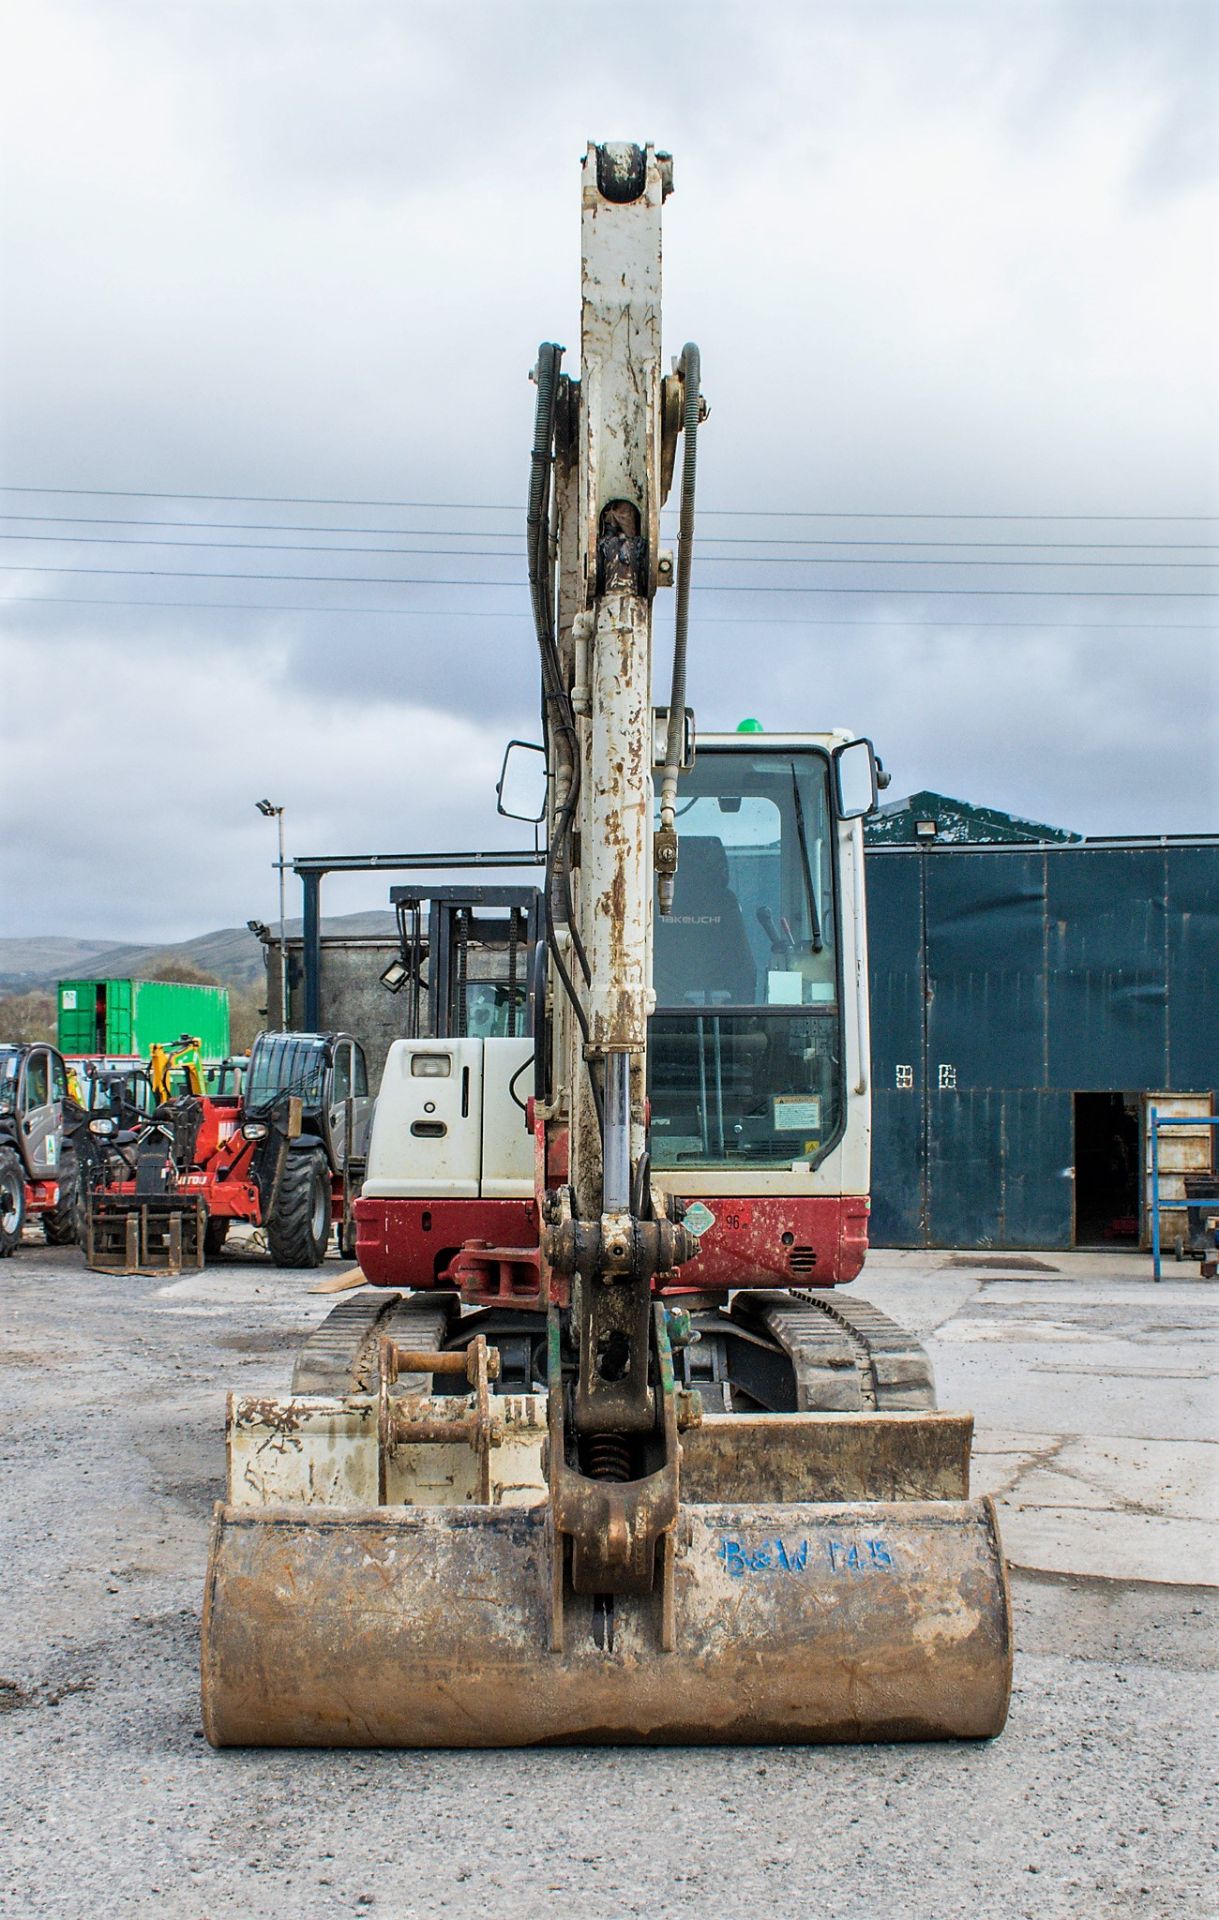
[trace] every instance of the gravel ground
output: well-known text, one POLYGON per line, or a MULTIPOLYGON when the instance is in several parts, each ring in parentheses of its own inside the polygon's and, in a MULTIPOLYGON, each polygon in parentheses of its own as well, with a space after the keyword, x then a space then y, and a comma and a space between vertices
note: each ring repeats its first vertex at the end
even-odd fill
POLYGON ((77 1255, 30 1245, 0 1268, 0 1807, 0 1913, 17 1915, 390 1916, 561 1913, 596 1919, 717 1912, 940 1920, 1219 1915, 1214 1816, 1215 1598, 1213 1589, 1016 1572, 1019 1658, 1011 1718, 1002 1739, 985 1746, 394 1754, 213 1753, 199 1735, 196 1686, 199 1610, 211 1501, 222 1491, 224 1389, 286 1388, 293 1346, 332 1303, 307 1293, 307 1279, 235 1257, 188 1281, 110 1280, 84 1270, 77 1255))

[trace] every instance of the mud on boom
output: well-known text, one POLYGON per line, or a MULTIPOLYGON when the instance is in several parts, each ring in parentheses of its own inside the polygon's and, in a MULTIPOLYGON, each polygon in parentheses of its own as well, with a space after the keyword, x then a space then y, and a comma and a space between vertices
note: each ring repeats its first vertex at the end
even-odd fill
POLYGON ((871 746, 842 732, 695 738, 684 689, 702 386, 693 345, 665 372, 660 339, 660 227, 672 164, 649 147, 589 147, 582 182, 583 284, 579 380, 552 344, 540 348, 526 532, 545 725, 547 864, 526 1039, 400 1041, 389 1053, 357 1218, 360 1262, 378 1287, 337 1310, 300 1353, 289 1399, 229 1402, 229 1496, 216 1512, 204 1611, 203 1708, 212 1743, 404 1745, 880 1739, 993 1735, 1004 1725, 1010 1680, 1010 1623, 1003 1563, 990 1502, 969 1499, 970 1416, 936 1412, 927 1357, 893 1322, 839 1289, 863 1264, 868 1190, 868 1059, 861 825, 877 783, 871 746), (674 580, 676 642, 667 706, 652 705, 652 602, 674 580), (681 519, 676 563, 661 543, 659 509, 675 481, 681 519))

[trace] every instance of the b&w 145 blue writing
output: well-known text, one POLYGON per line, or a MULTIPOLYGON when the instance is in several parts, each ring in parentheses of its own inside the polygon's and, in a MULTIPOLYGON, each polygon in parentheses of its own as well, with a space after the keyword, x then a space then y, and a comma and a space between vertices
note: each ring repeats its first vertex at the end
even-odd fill
MULTIPOLYGON (((735 1578, 757 1573, 804 1574, 810 1570, 810 1542, 803 1538, 798 1544, 779 1537, 767 1539, 753 1545, 734 1537, 721 1536, 718 1552, 728 1573, 735 1578)), ((830 1539, 823 1542, 824 1558, 819 1563, 838 1574, 893 1570, 895 1562, 889 1546, 881 1539, 867 1538, 860 1541, 830 1539)))

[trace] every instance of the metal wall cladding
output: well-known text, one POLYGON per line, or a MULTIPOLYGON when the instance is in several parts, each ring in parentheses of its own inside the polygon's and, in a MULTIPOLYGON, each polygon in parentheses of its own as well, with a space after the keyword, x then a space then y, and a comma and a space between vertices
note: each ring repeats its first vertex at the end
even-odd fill
POLYGON ((1209 1091, 1219 1085, 1219 885, 1216 881, 1216 851, 1212 848, 1183 848, 1173 852, 1165 929, 1168 982, 1166 1086, 1182 1091, 1209 1091))
POLYGON ((1164 849, 1073 851, 1046 861, 1047 971, 1050 1085, 1081 1090, 1148 1087, 1165 1084, 1168 986, 1166 961, 1167 875, 1164 849))
POLYGON ((152 1044, 167 1044, 185 1034, 198 1037, 203 1058, 224 1058, 230 1051, 229 990, 178 982, 133 982, 131 1023, 134 1043, 132 1050, 146 1056, 152 1044))
POLYGON ((872 1236, 876 1245, 1067 1247, 1073 1242, 1073 1094, 1078 1091, 1207 1091, 1219 1087, 1219 843, 936 849, 868 852, 874 1111, 872 1236))
POLYGON ((866 855, 871 1010, 873 1165, 870 1240, 878 1245, 915 1246, 925 1243, 926 1069, 923 903, 923 860, 913 857, 876 857, 866 855))
POLYGON ((923 860, 924 948, 926 974, 928 1059, 936 1085, 945 1079, 958 1089, 1042 1085, 1045 1059, 1045 1001, 1043 992, 1045 944, 1043 859, 1019 852, 1009 856, 932 857, 923 860))

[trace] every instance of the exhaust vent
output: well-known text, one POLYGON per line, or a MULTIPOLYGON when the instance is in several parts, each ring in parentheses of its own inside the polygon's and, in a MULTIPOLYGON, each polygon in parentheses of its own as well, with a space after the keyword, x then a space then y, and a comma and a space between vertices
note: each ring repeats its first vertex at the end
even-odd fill
POLYGON ((816 1250, 810 1245, 795 1245, 789 1250, 788 1263, 791 1272, 801 1275, 810 1273, 816 1265, 816 1250))

